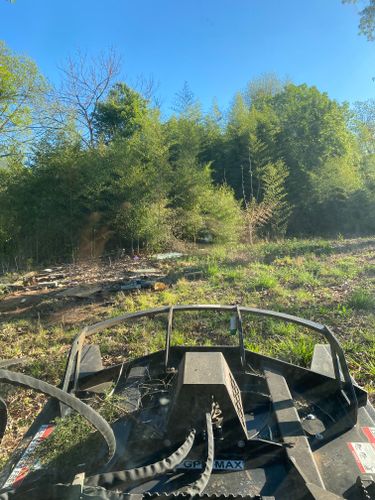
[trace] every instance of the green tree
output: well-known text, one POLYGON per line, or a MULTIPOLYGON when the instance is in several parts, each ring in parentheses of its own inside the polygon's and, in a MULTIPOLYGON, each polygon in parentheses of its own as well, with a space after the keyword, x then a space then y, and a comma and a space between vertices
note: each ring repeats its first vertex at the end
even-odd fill
POLYGON ((185 81, 183 86, 181 90, 176 93, 174 102, 172 108, 177 116, 183 116, 191 118, 199 118, 201 114, 200 103, 196 98, 187 81, 185 81))
POLYGON ((140 127, 127 139, 121 138, 114 141, 104 151, 98 170, 95 186, 93 190, 93 200, 97 200, 96 209, 103 214, 103 222, 115 233, 113 242, 133 249, 137 247, 160 248, 170 236, 170 213, 167 206, 167 196, 170 184, 170 168, 168 162, 168 150, 157 110, 153 110, 143 117, 140 127))
POLYGON ((203 117, 200 129, 200 143, 198 157, 200 163, 205 164, 210 163, 212 167, 212 172, 214 179, 219 183, 221 179, 219 172, 222 172, 223 168, 224 154, 224 126, 225 118, 223 113, 216 102, 215 100, 209 113, 203 117))
POLYGON ((170 205, 174 210, 174 232, 176 237, 196 241, 203 226, 202 204, 206 201, 208 191, 211 189, 212 183, 210 169, 208 165, 202 168, 194 158, 186 159, 184 158, 175 165, 171 173, 170 205))
POLYGON ((239 202, 235 200, 233 190, 226 185, 216 187, 211 187, 208 191, 204 200, 202 200, 202 207, 203 225, 200 231, 200 236, 209 241, 216 243, 220 243, 237 242, 242 232, 243 221, 239 202))
POLYGON ((180 161, 172 172, 170 198, 170 203, 174 216, 174 233, 176 237, 193 241, 201 239, 220 242, 229 241, 237 239, 241 233, 241 218, 239 204, 235 199, 232 189, 225 185, 216 187, 213 183, 210 165, 201 166, 192 158, 188 160, 180 161))
POLYGON ((162 199, 149 203, 144 200, 133 203, 125 202, 121 208, 117 212, 114 222, 114 227, 123 240, 130 243, 131 252, 134 253, 135 249, 139 252, 141 248, 145 247, 150 250, 159 250, 164 248, 170 241, 172 237, 170 218, 170 209, 167 208, 167 199, 162 199))
POLYGON ((291 212, 291 207, 287 200, 287 193, 285 187, 285 182, 289 173, 284 163, 280 160, 274 163, 268 163, 262 167, 260 174, 260 189, 257 197, 253 196, 248 200, 244 196, 243 201, 243 215, 245 234, 247 241, 252 244, 256 236, 263 233, 275 238, 284 236, 286 232, 291 212))
MULTIPOLYGON (((360 17, 360 21, 359 26, 360 33, 367 37, 368 40, 371 41, 375 40, 375 0, 368 0, 368 4, 359 12, 360 17)), ((343 4, 344 3, 358 4, 358 0, 342 0, 343 4)))
POLYGON ((165 127, 166 136, 169 144, 170 156, 170 160, 172 164, 189 159, 197 159, 202 152, 203 132, 203 119, 199 102, 195 98, 186 81, 183 89, 176 96, 174 107, 175 114, 166 122, 165 127))
POLYGON ((37 67, 34 62, 23 56, 19 56, 15 54, 6 46, 4 42, 0 41, 0 157, 5 157, 17 153, 20 147, 26 143, 30 142, 33 136, 32 131, 36 129, 39 122, 35 122, 35 113, 41 106, 47 90, 46 82, 39 72, 37 67))
POLYGON ((348 106, 339 104, 314 87, 288 84, 283 92, 276 94, 272 100, 272 106, 279 119, 280 129, 277 135, 277 141, 278 153, 285 163, 289 171, 289 176, 287 182, 288 200, 295 208, 292 223, 292 230, 298 232, 306 231, 307 227, 311 228, 310 220, 312 215, 313 205, 311 193, 318 189, 320 185, 328 186, 336 180, 331 177, 331 171, 325 169, 324 165, 329 165, 332 158, 339 160, 335 164, 338 169, 339 165, 346 170, 339 177, 344 184, 352 180, 345 178, 344 173, 351 171, 353 179, 358 176, 358 167, 359 161, 356 137, 350 130, 348 125, 350 116, 348 106))
POLYGON ((147 112, 147 101, 137 92, 124 83, 120 82, 115 84, 111 89, 107 97, 104 101, 98 102, 94 117, 96 130, 97 135, 107 143, 116 138, 129 138, 141 127, 142 121, 147 112))
POLYGON ((248 200, 259 195, 262 168, 269 162, 276 161, 279 157, 275 147, 275 143, 279 129, 277 116, 269 105, 262 105, 262 109, 257 109, 255 105, 248 106, 243 95, 238 93, 230 110, 224 137, 224 159, 221 165, 221 180, 226 182, 234 188, 237 197, 248 200))
POLYGON ((291 216, 292 208, 287 199, 287 195, 285 183, 289 175, 288 170, 282 160, 278 160, 277 162, 267 164, 263 167, 262 172, 263 203, 271 209, 271 216, 268 222, 267 228, 270 235, 274 237, 280 237, 284 236, 287 230, 290 214, 291 216))

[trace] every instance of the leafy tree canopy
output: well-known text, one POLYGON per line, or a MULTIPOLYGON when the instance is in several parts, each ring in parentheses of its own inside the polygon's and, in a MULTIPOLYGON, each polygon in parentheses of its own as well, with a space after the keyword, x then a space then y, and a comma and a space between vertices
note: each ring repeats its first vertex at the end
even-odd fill
POLYGON ((128 138, 132 136, 134 132, 140 128, 142 120, 147 112, 147 101, 137 92, 130 88, 127 84, 121 82, 115 84, 111 89, 107 97, 104 101, 98 103, 95 115, 95 122, 97 133, 106 143, 116 138, 128 138))
MULTIPOLYGON (((360 33, 367 37, 368 40, 371 41, 375 40, 375 0, 368 0, 368 4, 364 8, 360 10, 359 15, 360 13, 360 20, 359 27, 360 33)), ((358 4, 358 0, 341 0, 345 3, 358 4)))
POLYGON ((16 55, 0 40, 0 156, 4 156, 11 155, 19 145, 30 139, 33 124, 36 128, 37 124, 33 119, 33 114, 40 106, 47 90, 47 85, 45 80, 39 72, 37 67, 34 62, 23 56, 16 55))

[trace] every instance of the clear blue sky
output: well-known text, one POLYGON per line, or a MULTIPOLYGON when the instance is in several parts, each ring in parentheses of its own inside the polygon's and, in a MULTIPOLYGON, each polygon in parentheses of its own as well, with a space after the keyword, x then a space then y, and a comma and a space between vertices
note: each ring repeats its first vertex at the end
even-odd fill
POLYGON ((0 36, 13 51, 28 55, 35 60, 43 73, 53 82, 59 81, 57 66, 62 64, 65 58, 79 48, 93 55, 112 45, 122 56, 123 78, 133 82, 138 75, 152 76, 159 84, 164 110, 168 113, 176 92, 180 90, 186 80, 195 94, 202 102, 205 109, 210 107, 214 96, 223 108, 229 104, 235 92, 242 89, 248 80, 263 73, 274 72, 283 77, 287 76, 297 83, 305 82, 329 93, 331 97, 352 102, 374 97, 375 83, 371 80, 375 73, 375 44, 358 35, 358 6, 344 5, 338 0, 18 0, 13 4, 0 0, 0 36))

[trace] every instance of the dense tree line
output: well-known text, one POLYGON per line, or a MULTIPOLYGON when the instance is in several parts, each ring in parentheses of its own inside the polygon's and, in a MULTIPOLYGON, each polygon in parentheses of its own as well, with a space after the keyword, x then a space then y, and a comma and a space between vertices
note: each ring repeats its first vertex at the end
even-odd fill
POLYGON ((176 240, 224 242, 242 239, 252 242, 257 235, 275 238, 290 235, 361 235, 375 233, 375 101, 356 104, 352 109, 331 99, 316 88, 282 81, 271 75, 250 82, 246 89, 235 95, 229 110, 221 111, 216 104, 205 114, 187 85, 178 93, 172 115, 163 120, 152 96, 152 84, 137 90, 118 80, 118 61, 113 53, 91 62, 79 56, 65 67, 60 90, 51 88, 30 60, 15 55, 3 43, 0 47, 0 254, 4 260, 16 257, 39 262, 57 258, 74 258, 80 255, 98 255, 104 250, 123 248, 130 252, 166 248, 176 240))

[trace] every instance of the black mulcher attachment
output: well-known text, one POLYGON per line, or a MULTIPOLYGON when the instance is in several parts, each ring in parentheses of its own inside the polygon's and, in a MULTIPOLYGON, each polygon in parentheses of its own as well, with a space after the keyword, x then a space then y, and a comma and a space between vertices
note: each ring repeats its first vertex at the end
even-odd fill
MULTIPOLYGON (((285 314, 237 306, 200 305, 166 307, 125 315, 85 328, 73 342, 63 380, 59 388, 7 368, 16 361, 0 361, 0 382, 33 389, 47 395, 50 399, 0 473, 0 499, 125 499, 134 500, 158 498, 255 499, 375 499, 375 412, 367 400, 366 392, 354 384, 349 373, 341 346, 328 327, 285 314), (244 349, 243 315, 262 316, 296 324, 319 333, 326 339, 326 344, 316 344, 310 370, 244 349), (103 368, 99 345, 84 343, 89 336, 124 322, 158 315, 167 316, 166 345, 164 350, 123 363, 103 368), (199 310, 223 311, 232 314, 239 340, 238 346, 171 346, 174 314, 199 310), (62 467, 51 461, 40 461, 36 452, 42 441, 53 440, 57 417, 68 418, 73 410, 83 416, 97 431, 92 447, 81 448, 87 450, 84 462, 69 467, 71 456, 68 452, 62 467), (111 425, 90 406, 97 393, 111 394, 123 411, 111 425)), ((7 405, 0 397, 0 432, 2 438, 7 422, 7 405)))

